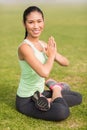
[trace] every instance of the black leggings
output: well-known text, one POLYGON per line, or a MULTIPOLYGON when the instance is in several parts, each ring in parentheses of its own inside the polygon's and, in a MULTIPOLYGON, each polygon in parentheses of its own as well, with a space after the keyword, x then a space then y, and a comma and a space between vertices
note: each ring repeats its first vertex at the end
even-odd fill
MULTIPOLYGON (((54 100, 51 104, 51 106, 50 110, 49 110, 45 112, 40 110, 35 107, 35 103, 32 101, 31 97, 27 98, 22 98, 18 96, 16 96, 16 109, 23 114, 25 114, 25 115, 39 119, 47 120, 52 121, 60 121, 66 119, 69 115, 70 114, 69 107, 80 104, 82 101, 82 97, 79 93, 71 91, 62 91, 62 94, 63 98, 59 97, 54 100)), ((46 91, 45 92, 44 90, 43 95, 49 98, 53 97, 52 96, 52 92, 48 90, 46 91)))

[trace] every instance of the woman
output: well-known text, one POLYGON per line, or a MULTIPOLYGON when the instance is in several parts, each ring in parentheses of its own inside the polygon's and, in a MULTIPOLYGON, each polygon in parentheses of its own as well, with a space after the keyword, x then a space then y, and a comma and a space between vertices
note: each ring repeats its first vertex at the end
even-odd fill
POLYGON ((69 115, 70 112, 68 107, 80 104, 82 100, 82 98, 80 94, 76 92, 72 92, 69 88, 69 87, 70 86, 65 83, 58 83, 54 80, 50 79, 45 82, 45 77, 46 79, 49 75, 52 69, 54 61, 55 62, 56 62, 63 66, 68 66, 69 62, 65 57, 58 53, 56 47, 56 43, 53 37, 49 38, 48 44, 40 40, 39 39, 40 36, 44 28, 44 17, 43 13, 39 8, 35 6, 32 6, 27 8, 24 12, 23 17, 23 21, 25 29, 25 36, 24 40, 20 46, 19 45, 18 52, 19 61, 21 68, 21 72, 22 70, 19 86, 17 91, 16 102, 16 109, 23 114, 27 115, 28 116, 40 119, 52 121, 60 121, 66 119, 69 115), (44 90, 45 83, 49 88, 49 90, 44 90))

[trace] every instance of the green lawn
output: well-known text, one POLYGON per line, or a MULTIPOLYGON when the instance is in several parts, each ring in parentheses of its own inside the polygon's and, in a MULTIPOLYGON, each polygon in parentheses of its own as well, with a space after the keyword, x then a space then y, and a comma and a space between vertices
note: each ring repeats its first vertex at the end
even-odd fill
POLYGON ((20 70, 17 57, 17 48, 20 43, 23 39, 24 35, 24 29, 22 23, 22 16, 23 10, 28 6, 24 6, 10 7, 0 6, 0 130, 86 130, 87 128, 87 6, 71 6, 69 7, 61 6, 56 5, 52 7, 47 5, 40 5, 45 14, 45 23, 46 23, 44 31, 41 37, 44 41, 48 40, 49 36, 53 35, 54 36, 57 43, 57 47, 59 52, 66 56, 70 61, 70 66, 68 67, 62 67, 58 65, 55 62, 53 70, 50 75, 50 77, 54 78, 56 80, 68 82, 71 86, 71 89, 80 92, 83 96, 83 101, 81 105, 70 108, 71 113, 68 119, 65 120, 60 122, 53 122, 34 119, 21 114, 16 111, 15 106, 15 99, 16 91, 18 86, 20 75, 20 70))

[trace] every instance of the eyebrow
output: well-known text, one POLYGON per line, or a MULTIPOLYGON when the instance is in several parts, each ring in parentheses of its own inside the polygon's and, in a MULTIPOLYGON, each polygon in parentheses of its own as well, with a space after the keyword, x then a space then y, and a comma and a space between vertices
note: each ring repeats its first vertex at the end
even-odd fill
POLYGON ((44 19, 27 19, 27 21, 31 21, 38 20, 42 21, 44 19))

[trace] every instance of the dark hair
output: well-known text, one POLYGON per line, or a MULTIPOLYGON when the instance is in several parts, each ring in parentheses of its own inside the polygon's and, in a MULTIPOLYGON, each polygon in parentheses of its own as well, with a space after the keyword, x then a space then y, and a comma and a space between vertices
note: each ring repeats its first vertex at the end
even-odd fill
MULTIPOLYGON (((44 17, 43 13, 40 8, 39 8, 35 6, 31 6, 26 9, 25 10, 23 14, 23 21, 25 25, 27 15, 28 15, 32 12, 36 11, 40 13, 41 13, 43 20, 44 18, 44 17)), ((24 40, 26 38, 28 33, 27 34, 27 30, 25 30, 25 35, 24 40)))

